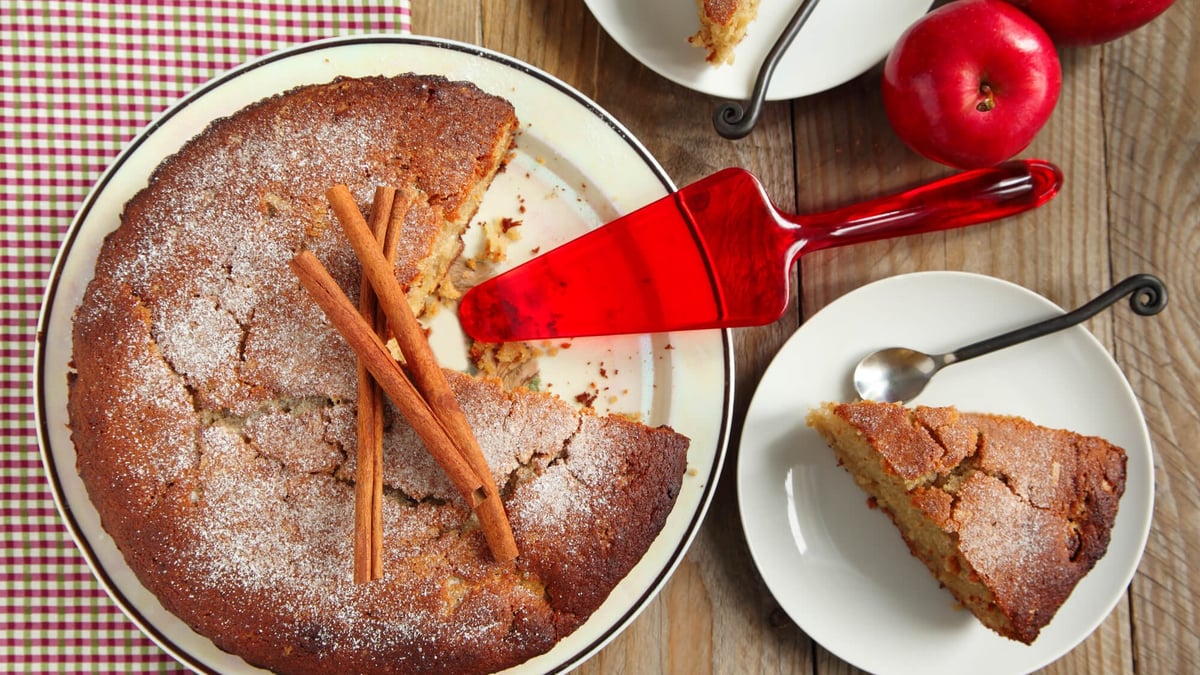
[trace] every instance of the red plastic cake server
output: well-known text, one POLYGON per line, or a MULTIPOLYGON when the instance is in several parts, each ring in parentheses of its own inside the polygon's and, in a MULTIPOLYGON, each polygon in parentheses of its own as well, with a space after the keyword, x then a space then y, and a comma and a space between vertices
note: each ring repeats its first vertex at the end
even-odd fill
POLYGON ((761 325, 781 318, 788 302, 790 265, 802 254, 826 248, 924 232, 938 231, 990 221, 1034 208, 1056 195, 1063 178, 1057 166, 1040 160, 1020 160, 989 168, 963 172, 902 193, 822 213, 799 215, 783 214, 773 205, 759 181, 745 170, 733 168, 718 172, 476 286, 464 296, 458 313, 465 332, 476 340, 491 342, 761 325))

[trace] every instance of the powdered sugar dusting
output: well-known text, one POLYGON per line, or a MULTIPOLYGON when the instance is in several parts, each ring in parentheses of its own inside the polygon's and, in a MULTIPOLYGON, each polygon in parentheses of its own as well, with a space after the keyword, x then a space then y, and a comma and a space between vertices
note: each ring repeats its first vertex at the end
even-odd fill
POLYGON ((553 537, 561 536, 563 530, 567 525, 591 514, 592 504, 585 486, 562 462, 548 467, 540 474, 523 485, 522 499, 518 501, 512 516, 515 527, 553 537))
POLYGON ((220 405, 236 397, 237 378, 236 370, 240 356, 239 351, 242 338, 242 329, 230 314, 220 309, 213 298, 195 297, 178 304, 167 305, 159 311, 154 328, 154 338, 165 359, 172 364, 175 370, 184 376, 193 388, 199 388, 220 405))
POLYGON ((199 483, 202 487, 196 499, 203 516, 192 520, 192 535, 197 543, 194 552, 199 567, 207 577, 205 584, 216 585, 227 579, 236 579, 257 589, 278 585, 293 577, 294 556, 282 555, 289 547, 287 538, 265 536, 271 532, 281 532, 284 521, 285 490, 280 467, 276 462, 258 457, 235 430, 221 426, 212 426, 203 430, 201 437, 202 460, 199 469, 199 483))
MULTIPOLYGON (((354 355, 295 279, 286 262, 301 249, 312 250, 353 300, 359 285, 358 265, 323 196, 330 184, 346 183, 365 208, 375 185, 418 181, 418 201, 405 225, 398 276, 430 254, 430 225, 462 205, 455 185, 479 181, 477 162, 490 155, 492 138, 511 124, 511 108, 481 101, 479 91, 420 77, 342 81, 321 89, 325 97, 311 100, 304 92, 266 101, 212 127, 159 168, 146 190, 128 204, 121 227, 106 240, 76 324, 76 358, 84 361, 72 389, 72 414, 85 482, 99 508, 115 501, 124 520, 111 530, 146 586, 189 623, 282 669, 319 665, 332 673, 365 670, 374 658, 405 670, 489 669, 515 663, 549 648, 571 625, 550 599, 571 596, 572 584, 596 596, 566 613, 585 618, 645 550, 573 569, 566 562, 597 540, 594 522, 602 522, 605 547, 614 528, 611 513, 593 521, 599 507, 631 496, 634 487, 619 473, 638 438, 572 445, 582 426, 575 409, 551 396, 503 391, 498 383, 450 375, 523 541, 534 542, 514 565, 492 562, 476 520, 403 419, 389 405, 385 420, 384 580, 361 585, 352 583, 356 380, 354 355), (454 156, 430 149, 422 125, 466 148, 454 156), (410 106, 394 106, 395 97, 409 97, 410 106)), ((657 528, 650 518, 634 518, 632 524, 657 528)))
POLYGON ((252 446, 265 456, 287 464, 289 469, 299 473, 323 473, 332 474, 344 458, 341 448, 328 440, 326 409, 313 406, 291 410, 281 409, 269 410, 251 417, 245 424, 244 431, 252 446))

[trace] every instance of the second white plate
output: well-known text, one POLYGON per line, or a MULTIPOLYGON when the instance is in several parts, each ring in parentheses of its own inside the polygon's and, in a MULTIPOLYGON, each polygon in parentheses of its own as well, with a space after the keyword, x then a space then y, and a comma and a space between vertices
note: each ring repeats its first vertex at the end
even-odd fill
POLYGON ((843 296, 810 318, 784 346, 761 380, 747 414, 738 459, 739 506, 751 553, 768 587, 789 616, 819 644, 853 665, 874 673, 960 673, 967 662, 975 674, 1031 672, 1055 660, 1084 640, 1110 613, 1132 580, 1147 540, 1153 506, 1153 468, 1149 435, 1139 405, 1121 371, 1099 342, 1081 326, 956 366, 939 374, 914 404, 954 405, 962 410, 1016 414, 1043 425, 1104 437, 1128 451, 1127 481, 1108 551, 1030 647, 1004 638, 984 627, 948 593, 910 553, 885 514, 867 507, 865 497, 819 435, 804 424, 807 411, 825 401, 855 399, 849 377, 856 361, 874 349, 896 345, 943 352, 1063 312, 1056 305, 1029 290, 995 278, 958 272, 929 272, 898 276, 871 284, 843 296))
MULTIPOLYGON (((716 67, 705 62, 705 51, 687 42, 699 27, 695 0, 585 0, 589 9, 607 33, 634 58, 658 74, 678 84, 712 96, 741 100, 748 98, 764 58, 798 8, 801 0, 760 3, 757 17, 736 50, 735 63, 716 67)), ((933 0, 821 0, 779 64, 767 93, 767 100, 785 100, 818 93, 853 79, 884 59, 900 34, 930 8, 933 0)))

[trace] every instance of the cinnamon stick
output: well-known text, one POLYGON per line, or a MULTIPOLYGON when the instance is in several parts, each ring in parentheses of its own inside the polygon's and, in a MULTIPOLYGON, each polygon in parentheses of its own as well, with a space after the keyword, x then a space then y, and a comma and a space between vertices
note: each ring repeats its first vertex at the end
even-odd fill
POLYGON ((365 321, 319 260, 309 251, 301 251, 289 264, 306 289, 363 363, 372 376, 405 418, 470 507, 474 510, 484 502, 485 490, 483 483, 470 465, 464 460, 441 424, 375 332, 365 321))
MULTIPOLYGON (((382 473, 383 393, 360 357, 357 367, 357 463, 355 487, 354 536, 354 559, 353 576, 356 584, 382 578, 382 473)), ((369 217, 372 230, 381 241, 390 221, 395 189, 381 187, 376 189, 369 217)), ((364 321, 379 333, 381 316, 373 289, 364 277, 361 284, 359 310, 364 321)))
POLYGON ((513 560, 518 553, 510 525, 489 467, 480 447, 418 322, 394 273, 393 266, 387 263, 349 190, 343 185, 337 185, 327 190, 327 197, 362 265, 364 275, 374 288, 379 304, 398 343, 416 385, 459 450, 484 484, 486 499, 477 511, 484 535, 494 558, 501 562, 513 560))

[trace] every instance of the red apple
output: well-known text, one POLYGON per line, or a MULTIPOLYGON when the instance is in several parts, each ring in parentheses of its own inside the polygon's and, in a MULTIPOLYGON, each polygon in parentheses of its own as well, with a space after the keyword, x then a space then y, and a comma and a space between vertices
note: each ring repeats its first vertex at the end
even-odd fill
POLYGON ((989 166, 1005 160, 1024 150, 1049 118, 1058 100, 1062 76, 1057 52, 1047 33, 1030 17, 1003 0, 956 0, 923 16, 900 37, 885 62, 882 87, 884 109, 894 130, 912 149, 929 158, 959 168, 989 166))
POLYGON ((1161 14, 1173 4, 1174 0, 1007 0, 1033 17, 1049 34, 1056 44, 1067 46, 1095 45, 1118 38, 1142 26, 1161 14))

